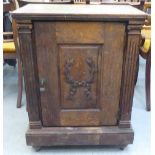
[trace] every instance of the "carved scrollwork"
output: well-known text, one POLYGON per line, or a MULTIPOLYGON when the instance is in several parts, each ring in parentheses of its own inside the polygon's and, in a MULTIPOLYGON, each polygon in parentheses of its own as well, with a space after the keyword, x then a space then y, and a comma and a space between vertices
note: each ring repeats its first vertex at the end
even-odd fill
POLYGON ((72 67, 73 67, 74 63, 74 59, 68 59, 70 60, 66 61, 65 65, 64 70, 65 79, 68 84, 70 84, 70 89, 68 97, 69 100, 73 99, 73 96, 76 94, 78 86, 79 87, 84 87, 85 94, 87 98, 88 99, 92 99, 91 90, 91 84, 94 82, 96 69, 95 64, 92 59, 93 58, 88 58, 87 57, 86 62, 89 67, 89 75, 87 79, 80 81, 74 79, 70 72, 72 67))

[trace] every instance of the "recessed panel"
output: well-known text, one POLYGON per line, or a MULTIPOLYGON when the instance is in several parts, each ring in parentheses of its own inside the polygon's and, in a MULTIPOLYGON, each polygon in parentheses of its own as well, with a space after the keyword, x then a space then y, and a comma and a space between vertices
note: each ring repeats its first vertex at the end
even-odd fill
POLYGON ((101 54, 100 49, 100 45, 59 45, 59 52, 60 74, 60 79, 61 101, 61 107, 64 109, 73 109, 94 108, 98 108, 98 92, 97 94, 98 88, 98 75, 100 71, 99 67, 100 55, 101 54))

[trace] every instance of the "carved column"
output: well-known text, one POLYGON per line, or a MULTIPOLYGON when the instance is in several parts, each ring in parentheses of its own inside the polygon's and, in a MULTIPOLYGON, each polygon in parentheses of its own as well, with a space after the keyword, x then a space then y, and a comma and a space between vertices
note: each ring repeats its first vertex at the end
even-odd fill
POLYGON ((39 109, 40 102, 39 95, 39 86, 37 70, 36 56, 34 46, 34 41, 32 40, 33 36, 32 32, 33 28, 31 21, 22 21, 22 23, 17 21, 17 26, 19 38, 20 50, 20 54, 22 58, 22 62, 24 70, 23 69, 24 75, 25 85, 26 95, 28 115, 29 115, 30 128, 41 128, 40 114, 39 109))
POLYGON ((128 26, 127 27, 127 34, 126 47, 124 53, 123 67, 122 78, 121 96, 120 101, 120 105, 121 109, 120 110, 119 127, 122 128, 129 128, 130 126, 131 114, 133 99, 135 83, 136 74, 137 64, 139 63, 137 63, 139 55, 140 34, 140 30, 141 28, 142 22, 138 21, 130 21, 128 26))

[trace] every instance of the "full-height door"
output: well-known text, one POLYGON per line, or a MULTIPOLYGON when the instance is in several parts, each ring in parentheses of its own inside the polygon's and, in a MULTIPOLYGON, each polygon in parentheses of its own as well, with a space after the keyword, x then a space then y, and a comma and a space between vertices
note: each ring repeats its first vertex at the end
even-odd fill
POLYGON ((88 22, 34 22, 35 31, 36 44, 38 71, 40 82, 40 88, 42 116, 42 121, 44 126, 88 126, 111 125, 116 125, 119 108, 119 101, 121 82, 123 55, 123 50, 125 27, 122 23, 116 23, 88 22))

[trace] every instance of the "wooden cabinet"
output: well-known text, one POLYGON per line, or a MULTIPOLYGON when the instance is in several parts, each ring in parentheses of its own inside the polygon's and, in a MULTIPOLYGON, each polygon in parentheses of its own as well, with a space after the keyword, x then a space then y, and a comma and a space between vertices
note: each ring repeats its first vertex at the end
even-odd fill
POLYGON ((124 146, 133 142, 133 131, 130 124, 132 103, 134 88, 134 84, 136 73, 136 67, 138 56, 139 39, 140 29, 146 17, 144 13, 128 5, 41 5, 30 4, 13 12, 13 16, 16 20, 18 28, 18 32, 20 45, 20 53, 22 60, 25 80, 25 84, 29 119, 29 128, 26 134, 27 144, 33 146, 76 145, 118 145, 124 146), (123 8, 124 12, 120 12, 123 8))

